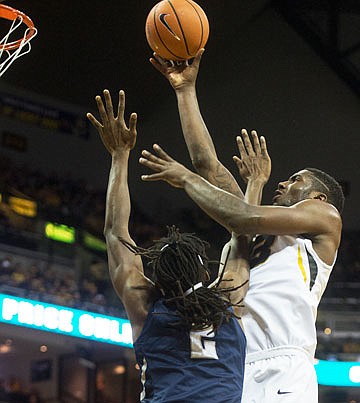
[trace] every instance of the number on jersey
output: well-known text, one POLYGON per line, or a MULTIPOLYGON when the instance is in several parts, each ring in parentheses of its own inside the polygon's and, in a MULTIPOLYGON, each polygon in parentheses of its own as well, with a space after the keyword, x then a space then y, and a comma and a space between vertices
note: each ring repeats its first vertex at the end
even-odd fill
POLYGON ((198 331, 190 331, 191 355, 191 359, 219 359, 216 351, 216 347, 215 334, 212 326, 204 330, 198 331))
POLYGON ((272 235, 259 235, 250 243, 250 268, 257 266, 267 260, 271 253, 271 247, 276 237, 272 235))

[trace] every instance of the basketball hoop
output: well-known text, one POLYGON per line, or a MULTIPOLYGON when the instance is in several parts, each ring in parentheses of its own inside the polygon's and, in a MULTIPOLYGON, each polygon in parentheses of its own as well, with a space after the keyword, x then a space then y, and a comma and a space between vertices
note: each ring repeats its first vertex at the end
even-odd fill
POLYGON ((20 57, 30 52, 31 48, 30 41, 37 34, 37 30, 34 25, 31 19, 22 12, 5 5, 0 4, 0 19, 6 20, 10 21, 10 27, 7 32, 0 41, 0 78, 14 61, 20 57))

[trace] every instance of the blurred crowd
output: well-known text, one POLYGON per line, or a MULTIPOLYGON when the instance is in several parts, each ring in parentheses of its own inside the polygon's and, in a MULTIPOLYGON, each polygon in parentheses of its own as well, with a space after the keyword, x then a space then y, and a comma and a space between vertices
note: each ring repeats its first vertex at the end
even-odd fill
POLYGON ((25 391, 19 378, 15 376, 12 376, 7 379, 0 378, 0 403, 41 403, 45 402, 41 399, 39 392, 35 389, 29 391, 25 391))
POLYGON ((336 267, 332 274, 332 281, 339 281, 360 282, 360 231, 344 231, 341 242, 336 263, 336 267))
MULTIPOLYGON (((44 173, 26 164, 20 165, 14 163, 4 155, 0 155, 0 192, 2 196, 0 207, 0 222, 6 224, 31 230, 34 225, 34 220, 21 219, 12 213, 6 203, 6 196, 16 196, 35 201, 37 205, 37 217, 81 228, 98 235, 102 235, 104 223, 106 191, 93 188, 89 183, 81 179, 74 179, 70 173, 60 176, 55 173, 44 173)), ((137 207, 133 202, 134 217, 137 232, 140 240, 148 238, 156 231, 153 224, 149 229, 150 219, 139 211, 137 207)))
POLYGON ((124 317, 125 312, 121 303, 115 296, 113 292, 110 280, 103 278, 95 278, 94 271, 89 268, 88 276, 82 276, 73 268, 57 267, 41 260, 34 260, 27 258, 1 254, 0 251, 0 292, 7 293, 21 297, 74 308, 87 310, 98 313, 124 317))

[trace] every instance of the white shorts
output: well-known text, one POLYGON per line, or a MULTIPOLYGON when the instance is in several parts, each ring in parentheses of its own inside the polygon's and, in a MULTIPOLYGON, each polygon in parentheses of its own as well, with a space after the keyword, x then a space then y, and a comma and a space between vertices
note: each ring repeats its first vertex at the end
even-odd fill
POLYGON ((278 348, 248 355, 246 359, 242 403, 318 403, 318 387, 317 378, 312 358, 303 349, 290 347, 288 348, 278 348))

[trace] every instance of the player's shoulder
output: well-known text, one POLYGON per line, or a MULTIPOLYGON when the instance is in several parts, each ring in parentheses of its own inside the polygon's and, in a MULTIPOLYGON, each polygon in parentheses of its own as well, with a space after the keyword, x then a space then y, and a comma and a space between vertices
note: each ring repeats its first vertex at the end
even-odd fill
POLYGON ((326 253, 320 253, 322 258, 334 255, 340 243, 342 227, 342 219, 340 214, 336 207, 329 203, 318 199, 307 199, 297 203, 296 208, 307 210, 309 215, 317 225, 317 231, 307 235, 314 243, 315 249, 325 249, 326 253))
POLYGON ((341 232, 342 228, 342 219, 340 214, 336 207, 329 203, 318 199, 307 199, 302 201, 301 201, 294 205, 293 208, 301 210, 306 213, 309 220, 316 224, 316 228, 320 231, 311 235, 318 235, 328 237, 330 237, 337 246, 340 241, 341 232))
POLYGON ((319 214, 323 214, 327 215, 331 218, 336 219, 341 221, 341 216, 337 208, 333 205, 325 201, 318 199, 305 199, 291 206, 291 208, 302 209, 312 210, 319 213, 319 214))

